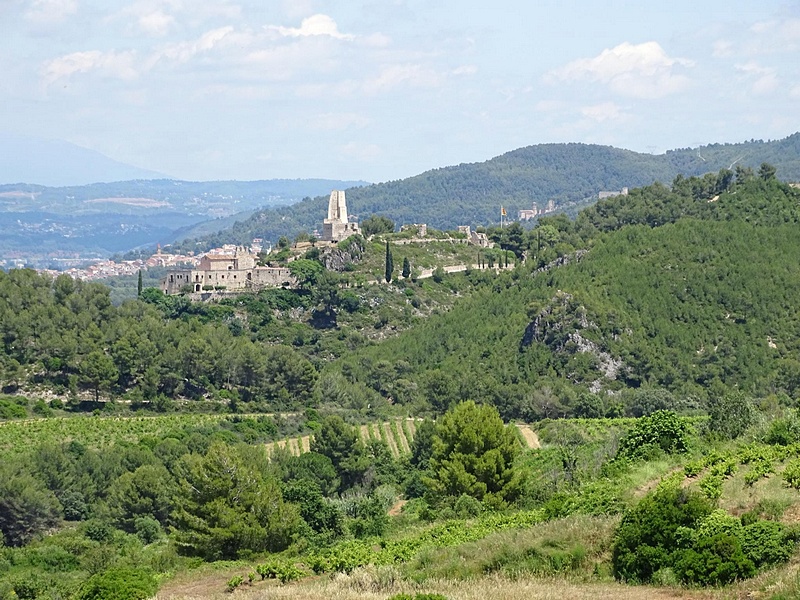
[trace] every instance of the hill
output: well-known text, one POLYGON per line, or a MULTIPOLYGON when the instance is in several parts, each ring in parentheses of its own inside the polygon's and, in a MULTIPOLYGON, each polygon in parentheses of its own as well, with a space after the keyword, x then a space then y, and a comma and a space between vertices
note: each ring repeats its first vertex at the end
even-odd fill
MULTIPOLYGON (((800 291, 800 270, 794 258, 800 250, 796 229, 800 219, 800 191, 778 181, 753 178, 711 197, 699 192, 701 179, 689 180, 672 190, 657 184, 596 205, 571 222, 564 218, 546 220, 526 238, 530 254, 527 266, 507 274, 456 303, 448 313, 434 316, 376 348, 365 348, 331 367, 374 387, 376 381, 386 382, 388 392, 398 379, 417 382, 416 391, 406 397, 411 404, 427 397, 441 410, 461 399, 478 397, 497 406, 506 418, 532 419, 575 414, 583 391, 665 388, 697 405, 730 385, 751 391, 768 390, 796 396, 800 369, 794 354, 800 343, 795 299, 800 291)), ((632 410, 605 396, 603 411, 632 410)), ((486 275, 475 271, 470 276, 475 282, 486 275)))
MULTIPOLYGON (((465 164, 429 171, 407 179, 346 190, 350 213, 365 218, 372 214, 384 215, 399 223, 425 223, 441 229, 452 229, 459 225, 485 225, 498 222, 500 206, 504 206, 512 220, 520 209, 530 209, 534 202, 542 210, 552 198, 558 210, 574 214, 582 207, 595 201, 600 191, 612 191, 648 185, 656 181, 668 184, 678 175, 696 176, 738 166, 756 168, 764 161, 776 166, 779 179, 793 181, 800 180, 800 132, 784 139, 770 142, 752 141, 739 144, 716 144, 693 149, 678 149, 659 155, 643 154, 606 146, 579 144, 544 144, 518 149, 482 163, 465 164)), ((280 235, 293 236, 299 232, 319 229, 326 210, 326 197, 307 200, 291 208, 262 211, 224 231, 182 244, 180 248, 196 247, 209 248, 225 243, 244 243, 255 236, 276 241, 280 235)))
POLYGON ((135 179, 160 179, 166 177, 161 173, 139 168, 116 161, 98 152, 61 140, 52 140, 4 133, 0 133, 0 183, 14 183, 23 182, 51 186, 79 186, 104 181, 117 181, 135 179))
POLYGON ((179 239, 191 231, 216 231, 230 222, 225 220, 239 213, 248 214, 263 207, 289 205, 306 197, 346 186, 362 185, 364 182, 317 179, 291 180, 192 182, 158 179, 122 181, 75 186, 55 187, 27 184, 0 185, 0 258, 24 258, 28 263, 47 266, 47 258, 57 256, 107 255, 141 246, 151 246, 179 239))

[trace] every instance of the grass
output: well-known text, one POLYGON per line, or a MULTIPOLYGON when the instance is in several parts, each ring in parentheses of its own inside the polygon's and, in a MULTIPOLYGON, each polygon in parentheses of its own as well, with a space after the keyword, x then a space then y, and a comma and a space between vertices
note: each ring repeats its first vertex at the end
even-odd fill
POLYGON ((432 549, 424 551, 400 570, 407 578, 418 583, 445 579, 460 580, 477 579, 487 574, 500 573, 513 579, 532 575, 545 576, 560 574, 587 579, 604 570, 599 566, 606 557, 617 518, 611 517, 596 517, 585 515, 573 515, 566 518, 548 522, 526 529, 504 531, 489 536, 481 540, 453 547, 432 549))
POLYGON ((358 600, 385 600, 395 594, 440 593, 450 600, 595 600, 664 600, 671 599, 702 600, 727 597, 717 591, 693 590, 624 585, 611 582, 585 582, 565 580, 561 577, 527 578, 510 579, 501 575, 490 575, 479 580, 457 581, 430 581, 422 585, 394 578, 389 568, 381 570, 369 569, 358 570, 349 576, 339 575, 331 579, 318 579, 282 586, 272 583, 265 585, 246 586, 232 595, 225 592, 222 584, 213 595, 169 594, 159 593, 156 600, 201 600, 235 598, 242 600, 358 600))

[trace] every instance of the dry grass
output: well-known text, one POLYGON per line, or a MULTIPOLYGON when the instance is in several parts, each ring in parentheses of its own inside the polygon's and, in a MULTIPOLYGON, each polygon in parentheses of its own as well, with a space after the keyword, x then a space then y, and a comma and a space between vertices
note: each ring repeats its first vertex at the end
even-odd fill
POLYGON ((282 586, 273 583, 245 588, 230 594, 221 589, 213 595, 158 596, 158 600, 206 600, 210 599, 267 600, 385 600, 396 593, 441 593, 450 600, 641 600, 694 599, 699 600, 721 598, 719 591, 691 590, 676 588, 658 588, 643 586, 627 586, 615 583, 586 583, 569 581, 559 578, 534 578, 513 580, 500 576, 490 576, 475 580, 457 582, 451 581, 427 582, 423 585, 415 585, 406 581, 388 579, 376 585, 373 573, 358 571, 350 576, 339 575, 332 579, 316 580, 282 586))

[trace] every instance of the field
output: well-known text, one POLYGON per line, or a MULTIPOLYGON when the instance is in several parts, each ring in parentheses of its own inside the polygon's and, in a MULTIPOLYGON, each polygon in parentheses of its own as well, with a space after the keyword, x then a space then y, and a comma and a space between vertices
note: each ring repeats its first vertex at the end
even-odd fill
MULTIPOLYGON (((416 431, 417 419, 410 418, 363 425, 359 426, 358 431, 360 440, 365 443, 371 440, 384 441, 395 458, 404 454, 408 454, 416 431)), ((310 450, 311 435, 287 438, 266 444, 268 454, 273 452, 275 448, 287 448, 291 454, 296 456, 310 450)), ((529 448, 539 448, 538 436, 529 425, 521 424, 516 424, 522 442, 529 448)))
POLYGON ((109 417, 92 415, 19 420, 0 422, 0 454, 11 454, 20 453, 43 443, 52 442, 58 443, 76 441, 87 447, 100 448, 108 447, 118 442, 137 443, 147 437, 163 438, 172 436, 179 437, 186 431, 231 424, 249 419, 257 419, 265 415, 244 415, 238 416, 219 414, 170 414, 172 415, 109 417))

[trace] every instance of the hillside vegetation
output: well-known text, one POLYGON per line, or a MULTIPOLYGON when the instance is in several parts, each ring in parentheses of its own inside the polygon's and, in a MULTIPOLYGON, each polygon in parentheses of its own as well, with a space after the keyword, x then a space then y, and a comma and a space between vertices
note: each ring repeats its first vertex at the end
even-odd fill
MULTIPOLYGON (((71 600, 221 597, 354 597, 435 600, 489 596, 506 589, 511 598, 549 583, 559 596, 611 597, 792 598, 800 593, 796 568, 800 507, 800 372, 797 310, 800 190, 778 180, 775 167, 765 163, 647 186, 583 210, 574 221, 563 215, 541 219, 530 232, 515 224, 486 231, 500 248, 475 254, 480 263, 514 257, 509 269, 468 267, 456 275, 437 267, 427 279, 414 271, 427 260, 440 267, 469 259, 473 249, 442 237, 426 252, 399 234, 382 233, 371 243, 354 235, 336 248, 336 261, 311 245, 289 265, 299 279, 299 289, 275 289, 202 303, 150 289, 115 308, 105 287, 20 270, 0 274, 0 356, 5 396, 0 397, 0 600, 65 597, 71 600), (391 257, 410 264, 399 278, 391 257)), ((270 260, 287 261, 293 250, 283 246, 270 260)))
MULTIPOLYGON (((433 170, 410 178, 346 190, 349 213, 365 218, 372 214, 384 215, 399 223, 425 223, 441 229, 452 229, 459 225, 487 225, 499 222, 501 205, 513 219, 519 209, 529 209, 534 201, 542 210, 550 199, 555 200, 558 208, 574 214, 581 207, 596 200, 599 191, 614 191, 651 184, 656 181, 668 184, 679 174, 688 177, 736 167, 757 168, 763 161, 775 165, 779 179, 786 181, 800 181, 800 132, 782 140, 768 142, 754 141, 737 144, 716 144, 693 149, 674 150, 662 155, 643 154, 611 147, 581 144, 543 144, 517 149, 482 163, 466 164, 433 170)), ((262 211, 224 231, 177 245, 176 249, 210 248, 225 243, 246 243, 255 236, 276 241, 281 235, 294 236, 299 232, 320 229, 327 207, 326 196, 303 201, 291 208, 262 211)))
MULTIPOLYGON (((750 177, 717 194, 715 189, 703 191, 702 179, 678 181, 672 190, 657 184, 588 208, 574 223, 563 219, 546 220, 527 237, 529 258, 526 267, 504 274, 455 305, 452 310, 374 348, 365 348, 330 368, 344 370, 366 384, 380 379, 388 393, 403 380, 417 381, 419 394, 444 410, 450 403, 476 395, 496 405, 507 418, 540 418, 575 414, 582 393, 575 390, 630 390, 635 395, 647 388, 664 388, 690 400, 696 408, 720 389, 734 385, 749 391, 768 390, 795 397, 797 390, 797 320, 794 300, 800 290, 800 271, 794 258, 800 250, 796 230, 800 218, 799 191, 773 179, 750 177), (390 375, 400 365, 405 375, 390 375)), ((619 411, 619 398, 604 397, 603 411, 619 411)))

